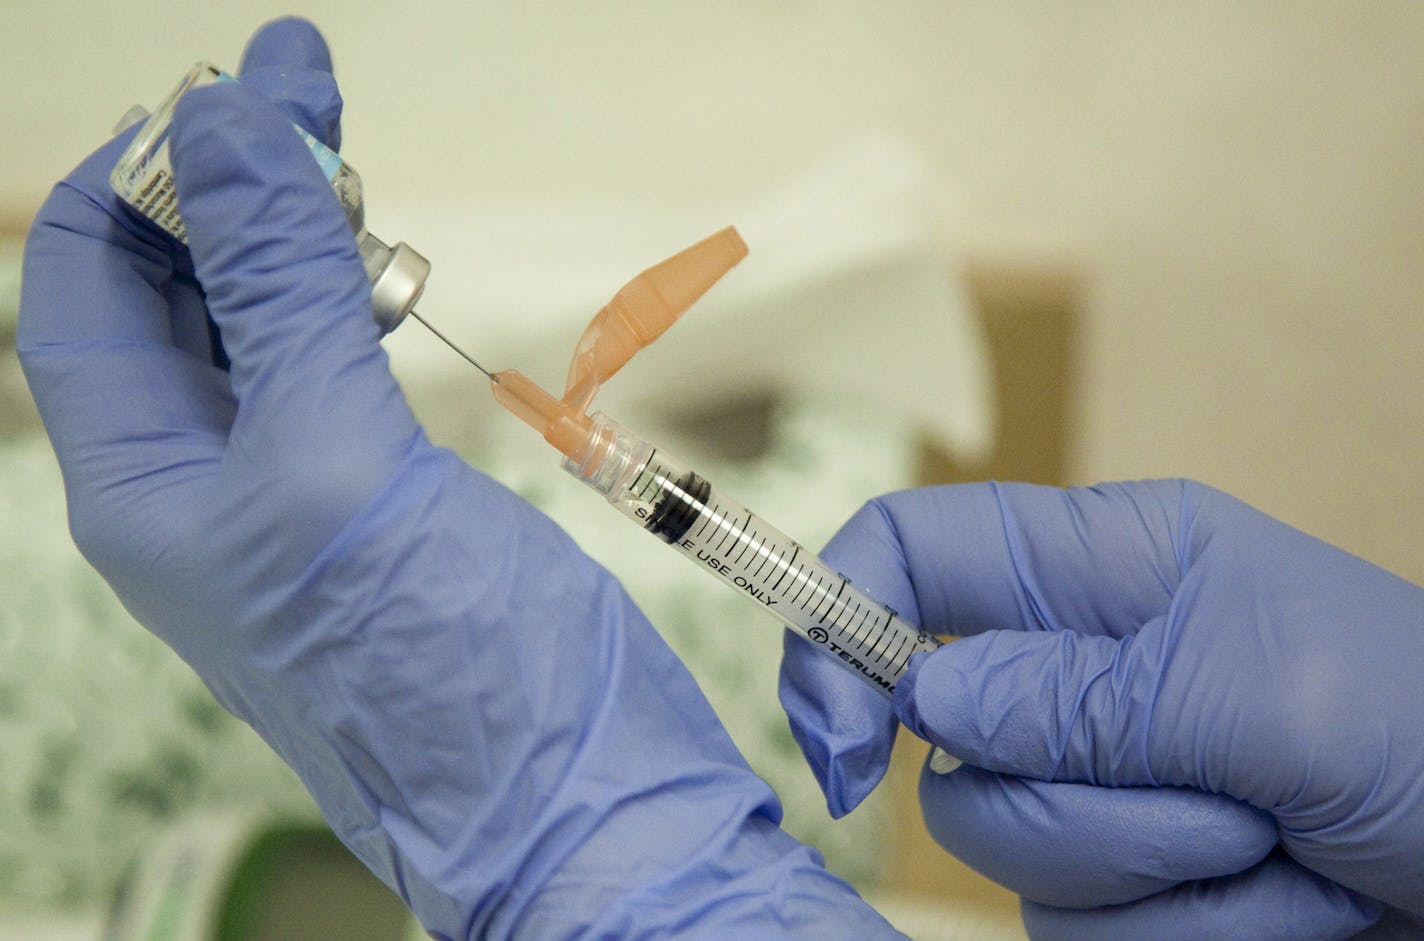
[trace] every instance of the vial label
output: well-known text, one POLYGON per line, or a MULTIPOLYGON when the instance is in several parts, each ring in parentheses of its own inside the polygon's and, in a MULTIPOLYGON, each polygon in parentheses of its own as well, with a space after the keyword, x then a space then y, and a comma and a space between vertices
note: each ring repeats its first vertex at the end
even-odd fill
POLYGON ((124 198, 143 214, 181 242, 187 243, 186 231, 178 208, 176 190, 167 158, 166 146, 162 153, 162 160, 152 160, 142 170, 144 176, 142 184, 138 191, 124 198))
POLYGON ((329 183, 333 181, 341 167, 342 161, 341 157, 304 129, 294 123, 293 127, 309 149, 329 183))
MULTIPOLYGON (((162 229, 182 243, 187 244, 186 230, 179 209, 169 150, 169 129, 174 103, 189 89, 217 82, 237 82, 230 74, 201 66, 188 75, 175 94, 152 116, 120 159, 111 175, 111 185, 119 196, 162 229)), ((342 165, 341 157, 301 127, 292 125, 307 146, 328 181, 333 181, 342 165)))

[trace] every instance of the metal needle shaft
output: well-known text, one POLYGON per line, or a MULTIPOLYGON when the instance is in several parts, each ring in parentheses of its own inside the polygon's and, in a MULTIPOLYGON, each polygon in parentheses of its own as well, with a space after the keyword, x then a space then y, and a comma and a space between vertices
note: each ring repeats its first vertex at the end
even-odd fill
POLYGON ((493 380, 494 376, 477 361, 447 337, 439 330, 423 318, 416 311, 411 310, 410 315, 422 324, 432 333, 473 366, 482 373, 493 380))

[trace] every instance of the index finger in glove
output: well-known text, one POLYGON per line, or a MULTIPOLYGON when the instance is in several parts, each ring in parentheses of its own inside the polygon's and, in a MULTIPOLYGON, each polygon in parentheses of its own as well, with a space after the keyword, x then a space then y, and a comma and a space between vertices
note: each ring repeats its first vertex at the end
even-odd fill
MULTIPOLYGON (((370 290, 348 221, 323 172, 283 114, 261 95, 237 83, 219 83, 190 91, 175 108, 171 141, 175 179, 189 235, 195 270, 231 360, 231 382, 239 405, 226 458, 236 481, 281 482, 297 505, 308 505, 318 484, 329 518, 309 521, 308 531, 317 545, 384 484, 418 436, 418 428, 390 371, 372 315, 370 290)), ((266 495, 276 502, 286 498, 275 491, 266 495)))
POLYGON ((282 109, 293 122, 316 137, 333 150, 339 150, 341 142, 340 122, 343 102, 334 78, 330 51, 324 39, 314 25, 299 17, 284 17, 265 24, 256 31, 244 51, 239 69, 241 83, 259 91, 282 109))

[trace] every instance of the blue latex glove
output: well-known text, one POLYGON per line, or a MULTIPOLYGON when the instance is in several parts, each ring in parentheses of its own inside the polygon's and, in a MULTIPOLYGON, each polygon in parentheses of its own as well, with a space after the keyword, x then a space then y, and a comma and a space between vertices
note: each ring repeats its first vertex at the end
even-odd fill
POLYGON ((334 143, 341 104, 324 42, 308 23, 285 19, 258 32, 244 58, 241 83, 196 89, 181 101, 172 124, 172 153, 192 255, 119 205, 105 179, 130 134, 105 146, 56 188, 37 218, 26 249, 19 345, 26 374, 63 469, 73 537, 137 619, 176 648, 229 710, 251 723, 301 776, 339 837, 410 905, 436 938, 899 937, 808 849, 779 830, 779 804, 743 762, 689 675, 610 576, 533 508, 425 439, 391 376, 371 317, 370 292, 346 217, 289 120, 334 143), (211 314, 232 363, 230 372, 214 366, 207 326, 211 314))
MULTIPOLYGON (((1022 895, 1025 923, 1034 939, 1173 938, 1344 938, 1366 928, 1384 912, 1401 937, 1417 937, 1424 905, 1424 701, 1417 692, 1424 667, 1424 591, 1208 488, 1185 482, 1155 482, 1066 491, 1025 486, 972 485, 905 492, 875 501, 850 521, 825 552, 826 559, 923 627, 966 637, 917 660, 896 691, 894 710, 909 728, 969 763, 950 775, 923 774, 920 797, 931 834, 956 856, 1022 895)), ((835 809, 852 807, 882 774, 895 723, 888 703, 877 714, 855 681, 790 637, 783 670, 783 702, 835 809)))

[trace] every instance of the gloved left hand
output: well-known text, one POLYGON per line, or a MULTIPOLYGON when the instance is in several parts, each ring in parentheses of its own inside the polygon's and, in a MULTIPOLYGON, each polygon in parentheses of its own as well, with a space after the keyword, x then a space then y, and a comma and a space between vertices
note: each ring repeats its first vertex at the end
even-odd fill
POLYGON ((128 137, 109 142, 57 187, 35 221, 25 257, 19 348, 28 379, 62 466, 74 539, 137 619, 177 649, 229 710, 251 723, 299 773, 339 837, 410 905, 437 938, 689 937, 888 937, 896 934, 806 848, 779 830, 777 801, 743 762, 688 674, 611 577, 533 508, 426 440, 389 372, 371 315, 369 288, 344 214, 290 121, 335 145, 340 104, 325 45, 308 23, 286 19, 261 30, 245 54, 241 82, 190 91, 172 120, 172 156, 191 254, 120 205, 106 178, 128 137), (230 373, 212 364, 209 314, 231 359, 230 373))

